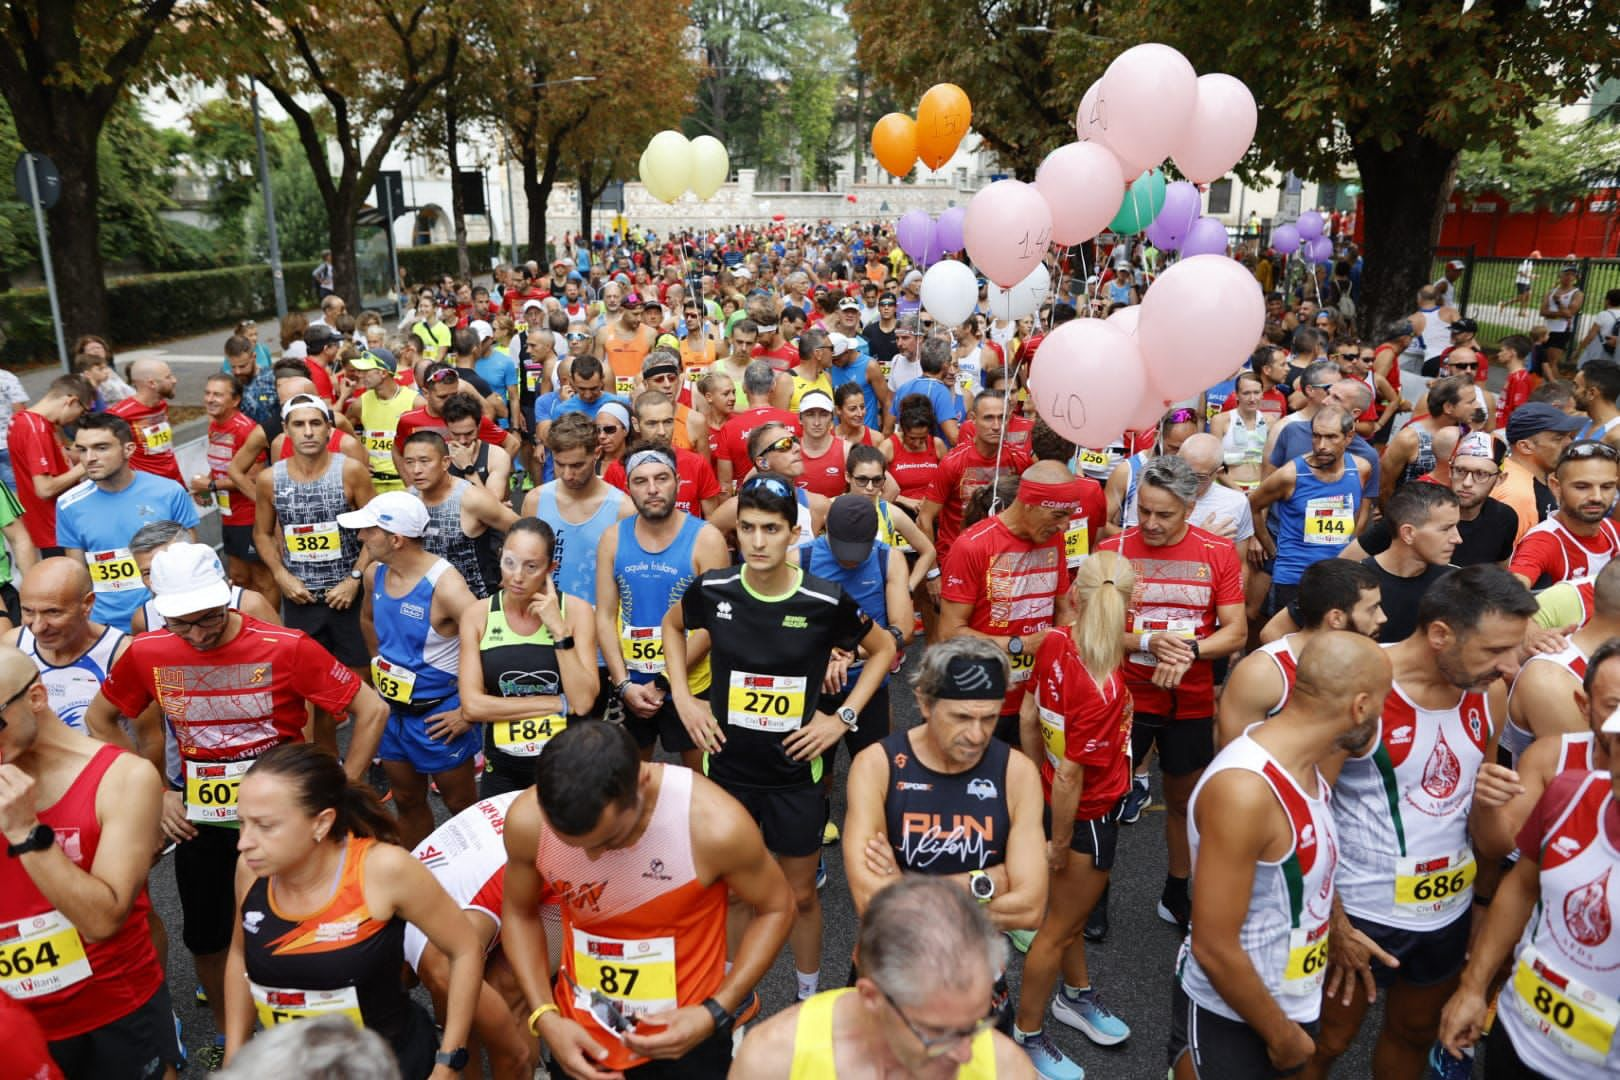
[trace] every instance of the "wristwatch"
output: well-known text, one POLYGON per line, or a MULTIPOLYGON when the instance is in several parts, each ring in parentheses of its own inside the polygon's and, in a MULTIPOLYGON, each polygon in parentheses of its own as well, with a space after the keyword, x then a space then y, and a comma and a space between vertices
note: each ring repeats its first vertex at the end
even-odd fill
POLYGON ((1018 656, 1022 654, 1024 650, 1024 646, 1021 637, 1017 636, 1013 636, 1008 639, 1007 651, 1010 656, 1018 656))
POLYGON ((714 997, 708 997, 701 1004, 709 1013, 714 1022, 716 1034, 721 1034, 730 1030, 734 1021, 734 1015, 722 1005, 714 997))
POLYGON ((1139 651, 1143 653, 1151 653, 1151 641, 1155 632, 1150 630, 1146 630, 1139 633, 1139 651))
POLYGON ((350 578, 356 581, 361 581, 363 578, 363 571, 360 569, 351 569, 349 573, 350 578))
POLYGON ((858 713, 847 705, 837 710, 836 716, 846 727, 851 734, 858 731, 858 713))
POLYGON ((457 1071, 464 1069, 469 1061, 469 1053, 464 1045, 452 1052, 438 1051, 435 1055, 435 1066, 444 1066, 457 1071))
POLYGON ((554 649, 566 651, 575 648, 576 642, 574 636, 570 634, 554 640, 554 649))
POLYGON ((29 831, 22 841, 8 845, 7 852, 8 856, 15 858, 29 853, 48 849, 55 841, 54 829, 43 823, 36 823, 29 831))
POLYGON ((989 874, 982 870, 971 870, 969 874, 969 889, 974 898, 982 904, 988 904, 994 897, 996 890, 994 880, 989 874))

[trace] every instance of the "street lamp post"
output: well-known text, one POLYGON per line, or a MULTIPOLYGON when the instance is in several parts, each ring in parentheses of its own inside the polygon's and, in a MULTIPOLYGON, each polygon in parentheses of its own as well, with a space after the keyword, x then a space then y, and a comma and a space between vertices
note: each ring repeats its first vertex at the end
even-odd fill
POLYGON ((266 219, 267 237, 274 295, 278 319, 285 320, 288 314, 288 303, 277 230, 268 159, 260 114, 256 85, 250 81, 250 87, 259 172, 266 219))

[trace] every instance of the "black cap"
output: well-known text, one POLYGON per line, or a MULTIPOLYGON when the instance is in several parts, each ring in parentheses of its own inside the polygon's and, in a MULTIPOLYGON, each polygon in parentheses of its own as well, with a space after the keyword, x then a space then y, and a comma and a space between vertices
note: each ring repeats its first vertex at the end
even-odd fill
POLYGON ((1476 321, 1470 318, 1463 317, 1456 320, 1450 324, 1453 335, 1460 333, 1478 334, 1478 325, 1476 321))
POLYGON ((1584 417, 1570 415, 1551 405, 1543 402, 1531 402, 1515 408, 1506 427, 1506 437, 1510 445, 1520 440, 1548 431, 1561 432, 1572 432, 1584 426, 1586 422, 1584 417))
POLYGON ((835 558, 844 564, 858 564, 868 557, 875 543, 878 526, 877 510, 872 500, 862 495, 846 494, 834 499, 829 510, 825 526, 828 545, 835 558))
POLYGON ((306 328, 304 335, 304 340, 307 350, 314 352, 323 350, 333 344, 338 344, 343 340, 342 336, 328 325, 318 324, 306 328))

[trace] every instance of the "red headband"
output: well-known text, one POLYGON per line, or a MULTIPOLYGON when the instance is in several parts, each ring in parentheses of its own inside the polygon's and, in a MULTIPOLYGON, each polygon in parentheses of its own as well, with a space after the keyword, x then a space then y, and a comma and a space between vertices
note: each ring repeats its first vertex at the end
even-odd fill
POLYGON ((1016 501, 1036 508, 1073 511, 1082 501, 1084 486, 1076 477, 1065 482, 1056 484, 1033 481, 1027 477, 1020 480, 1016 501))

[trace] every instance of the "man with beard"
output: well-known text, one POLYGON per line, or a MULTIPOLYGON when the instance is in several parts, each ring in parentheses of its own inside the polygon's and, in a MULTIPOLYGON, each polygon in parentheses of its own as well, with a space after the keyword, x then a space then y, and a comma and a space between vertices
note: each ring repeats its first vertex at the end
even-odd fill
POLYGON ((1327 960, 1332 973, 1313 1056, 1303 1075, 1312 1080, 1324 1079, 1355 1037, 1379 987, 1388 988, 1384 1024, 1374 1051, 1373 1073, 1382 1076, 1419 1076, 1435 1039, 1441 1009, 1455 987, 1467 955, 1476 864, 1468 832, 1469 811, 1476 802, 1499 806, 1517 793, 1517 785, 1494 767, 1498 734, 1507 714, 1505 678, 1514 674, 1535 600, 1513 576, 1495 566, 1475 566, 1452 572, 1432 585, 1420 604, 1418 626, 1412 637, 1387 648, 1395 682, 1384 703, 1376 740, 1346 760, 1334 785, 1333 814, 1341 844, 1335 884, 1339 895, 1330 929, 1327 960))
MULTIPOLYGON (((680 753, 687 767, 698 768, 702 758, 674 708, 665 671, 661 620, 697 575, 730 562, 724 537, 716 528, 677 506, 681 481, 675 451, 659 442, 634 445, 625 458, 625 486, 636 512, 602 534, 597 546, 595 594, 597 632, 609 685, 624 707, 624 723, 636 740, 643 760, 651 760, 655 745, 661 740, 665 752, 680 753)), ((688 685, 694 696, 706 696, 710 682, 707 630, 694 630, 687 635, 688 685)))
POLYGON ((1620 488, 1620 469, 1615 448, 1606 443, 1591 440, 1572 443, 1563 451, 1547 483, 1559 507, 1543 521, 1526 532, 1516 548, 1509 569, 1527 586, 1539 589, 1561 582, 1595 577, 1620 549, 1620 531, 1607 518, 1620 488))
POLYGON ((1377 576, 1366 566, 1343 558, 1322 560, 1303 572, 1297 610, 1301 627, 1247 655, 1233 667, 1220 697, 1216 733, 1217 744, 1224 747, 1253 725, 1276 714, 1288 700, 1304 648, 1316 637, 1344 630, 1376 639, 1385 621, 1377 576))
POLYGON ((1197 888, 1193 894, 1193 925, 1178 959, 1171 1018, 1170 1063, 1178 1080, 1275 1076, 1302 1067, 1313 1051, 1330 945, 1337 938, 1335 888, 1341 841, 1329 791, 1333 769, 1345 751, 1357 753, 1376 740, 1379 711, 1391 689, 1391 668, 1385 653, 1363 635, 1326 630, 1303 648, 1291 694, 1278 713, 1239 735, 1217 755, 1192 796, 1188 828, 1197 888))

